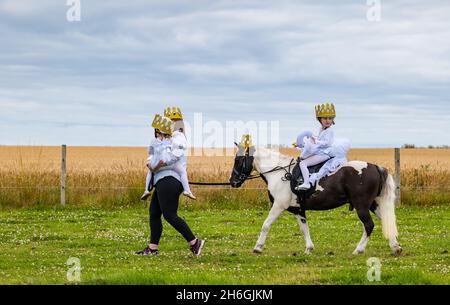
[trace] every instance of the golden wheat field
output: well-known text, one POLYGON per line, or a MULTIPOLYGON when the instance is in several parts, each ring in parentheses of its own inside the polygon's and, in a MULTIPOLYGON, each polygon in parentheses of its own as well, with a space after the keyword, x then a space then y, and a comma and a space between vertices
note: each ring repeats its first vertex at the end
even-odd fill
MULTIPOLYGON (((67 165, 69 171, 105 171, 131 169, 137 169, 144 166, 147 152, 146 147, 68 147, 67 149, 67 165)), ((0 166, 1 170, 21 169, 27 167, 44 170, 60 170, 61 147, 57 146, 0 146, 0 166)), ((401 149, 401 168, 416 168, 429 165, 431 169, 450 170, 450 149, 401 149)), ((190 153, 189 162, 189 171, 197 171, 204 172, 206 168, 210 171, 220 170, 229 171, 234 159, 234 149, 200 149, 193 148, 190 153)), ((394 165, 394 149, 351 149, 348 160, 361 160, 381 165, 391 169, 394 165)), ((298 156, 296 149, 282 148, 279 152, 291 156, 298 156)))
MULTIPOLYGON (((146 172, 145 163, 147 152, 145 147, 69 147, 67 149, 67 186, 69 202, 95 203, 101 201, 133 202, 142 191, 146 172)), ((61 147, 21 146, 0 146, 0 202, 4 206, 43 204, 49 201, 58 202, 61 160, 61 147)), ((447 201, 449 195, 450 173, 450 149, 401 149, 402 187, 402 201, 421 204, 425 201, 430 204, 447 201)), ((220 150, 207 149, 203 150, 193 148, 188 159, 188 173, 190 181, 211 182, 226 182, 230 175, 234 158, 234 149, 220 150)), ((361 160, 387 167, 392 174, 394 169, 394 149, 352 149, 349 154, 349 160, 361 160)), ((193 186, 194 191, 201 195, 204 201, 230 198, 225 190, 230 188, 226 186, 218 187, 193 186)), ((264 199, 265 193, 258 190, 265 188, 262 179, 247 181, 242 192, 248 192, 247 197, 254 203, 264 199)), ((282 148, 281 153, 295 157, 299 154, 296 149, 282 148)))

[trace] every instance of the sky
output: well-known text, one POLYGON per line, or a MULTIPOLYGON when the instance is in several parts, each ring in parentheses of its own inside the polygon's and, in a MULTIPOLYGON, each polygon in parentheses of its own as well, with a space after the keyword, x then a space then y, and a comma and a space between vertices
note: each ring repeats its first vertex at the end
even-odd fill
MULTIPOLYGON (((194 123, 194 117, 201 114, 203 122, 218 122, 224 126, 229 122, 278 122, 277 141, 281 144, 291 144, 302 130, 318 131, 319 125, 315 118, 314 108, 316 104, 331 102, 335 104, 337 113, 335 129, 336 136, 350 139, 353 147, 399 147, 406 143, 421 146, 450 145, 450 1, 343 0, 339 1, 196 0, 192 1, 48 0, 0 0, 0 145, 39 145, 146 146, 151 141, 153 116, 169 106, 179 106, 193 132, 208 134, 207 130, 194 123), (66 2, 80 2, 80 20, 69 22, 67 15, 75 6, 66 2)), ((232 139, 226 139, 225 147, 232 145, 232 139)))

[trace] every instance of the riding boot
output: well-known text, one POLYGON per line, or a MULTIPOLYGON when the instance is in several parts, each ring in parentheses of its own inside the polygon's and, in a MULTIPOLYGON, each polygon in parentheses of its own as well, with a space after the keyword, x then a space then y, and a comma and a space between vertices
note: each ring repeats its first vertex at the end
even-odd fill
POLYGON ((305 179, 304 183, 296 187, 295 190, 299 191, 300 190, 307 190, 311 188, 311 183, 310 185, 309 179, 305 179))

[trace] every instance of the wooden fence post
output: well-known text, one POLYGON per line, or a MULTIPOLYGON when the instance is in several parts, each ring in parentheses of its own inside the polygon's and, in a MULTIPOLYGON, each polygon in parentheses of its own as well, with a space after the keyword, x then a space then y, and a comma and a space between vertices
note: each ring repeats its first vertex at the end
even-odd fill
POLYGON ((401 177, 400 158, 400 148, 395 148, 395 178, 396 192, 395 190, 396 198, 396 203, 399 204, 401 203, 401 177))
POLYGON ((61 201, 61 205, 65 205, 66 201, 66 145, 62 145, 61 150, 61 170, 60 185, 61 201))

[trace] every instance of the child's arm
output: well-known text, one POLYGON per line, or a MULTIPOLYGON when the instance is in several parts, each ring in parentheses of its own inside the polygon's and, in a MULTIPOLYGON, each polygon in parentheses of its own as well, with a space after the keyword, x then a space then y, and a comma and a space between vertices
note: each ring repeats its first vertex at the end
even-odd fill
POLYGON ((172 169, 174 164, 180 160, 180 158, 176 156, 172 153, 172 149, 169 147, 168 147, 163 150, 160 160, 161 159, 163 162, 162 166, 159 167, 159 171, 161 169, 172 169))
POLYGON ((184 156, 185 156, 185 152, 187 148, 187 142, 185 136, 182 134, 178 134, 177 136, 173 138, 172 145, 169 152, 170 158, 175 163, 179 160, 184 156))
POLYGON ((315 141, 319 148, 329 147, 333 144, 334 140, 334 134, 333 130, 329 129, 330 130, 325 131, 321 139, 322 140, 317 140, 315 141))
POLYGON ((172 150, 169 150, 167 154, 167 159, 165 163, 165 166, 171 166, 178 162, 181 158, 181 156, 174 154, 172 150))
POLYGON ((173 145, 172 148, 175 149, 179 149, 186 150, 187 148, 187 141, 185 136, 181 133, 180 133, 173 137, 172 141, 173 145))
POLYGON ((184 149, 179 147, 186 147, 186 143, 182 137, 176 137, 178 138, 172 140, 172 145, 168 147, 166 151, 164 151, 164 155, 162 159, 164 159, 164 164, 161 168, 173 168, 174 165, 185 155, 184 153, 184 149))
POLYGON ((161 144, 155 139, 153 139, 150 144, 148 148, 148 154, 149 156, 153 156, 155 152, 155 146, 157 146, 161 144))
POLYGON ((154 150, 152 145, 151 144, 148 148, 148 157, 146 161, 146 166, 149 167, 151 166, 152 161, 154 153, 154 150))

